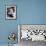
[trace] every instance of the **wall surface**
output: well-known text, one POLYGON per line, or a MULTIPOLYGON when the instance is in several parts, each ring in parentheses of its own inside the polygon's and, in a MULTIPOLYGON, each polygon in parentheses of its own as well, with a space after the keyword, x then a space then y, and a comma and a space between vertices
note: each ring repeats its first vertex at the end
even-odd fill
MULTIPOLYGON (((17 29, 17 25, 20 24, 46 24, 46 0, 0 0, 0 44, 7 44, 8 43, 8 39, 7 39, 9 32, 16 32, 17 35, 18 30, 17 29), (8 4, 12 5, 16 5, 17 9, 17 19, 15 20, 5 20, 5 5, 10 5, 8 4)), ((16 38, 16 44, 18 42, 16 38)))

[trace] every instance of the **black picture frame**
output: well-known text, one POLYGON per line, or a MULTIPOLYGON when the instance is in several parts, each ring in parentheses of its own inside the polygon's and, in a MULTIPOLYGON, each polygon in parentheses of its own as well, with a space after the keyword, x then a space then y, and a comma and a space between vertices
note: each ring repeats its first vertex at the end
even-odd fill
POLYGON ((5 5, 5 19, 8 20, 16 20, 17 17, 16 12, 16 5, 5 5))

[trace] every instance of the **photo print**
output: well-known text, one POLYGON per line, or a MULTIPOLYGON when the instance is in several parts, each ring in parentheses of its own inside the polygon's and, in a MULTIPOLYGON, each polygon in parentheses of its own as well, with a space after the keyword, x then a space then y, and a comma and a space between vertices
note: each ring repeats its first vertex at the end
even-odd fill
POLYGON ((16 6, 14 5, 6 5, 6 19, 12 19, 10 20, 15 19, 16 19, 16 6))

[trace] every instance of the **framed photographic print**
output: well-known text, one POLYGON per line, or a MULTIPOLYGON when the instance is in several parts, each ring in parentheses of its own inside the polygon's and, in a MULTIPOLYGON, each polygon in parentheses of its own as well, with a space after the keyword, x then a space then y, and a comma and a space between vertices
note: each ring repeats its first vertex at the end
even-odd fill
POLYGON ((16 5, 6 5, 6 10, 5 8, 6 12, 6 16, 5 14, 6 19, 10 19, 10 20, 14 19, 12 20, 16 19, 16 5))

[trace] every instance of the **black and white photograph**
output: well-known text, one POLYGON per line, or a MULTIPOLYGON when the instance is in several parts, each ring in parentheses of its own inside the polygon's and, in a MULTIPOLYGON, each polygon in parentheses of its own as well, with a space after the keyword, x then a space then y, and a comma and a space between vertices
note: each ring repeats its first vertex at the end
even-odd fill
POLYGON ((6 19, 12 19, 10 20, 15 19, 16 19, 16 5, 6 5, 6 19))

